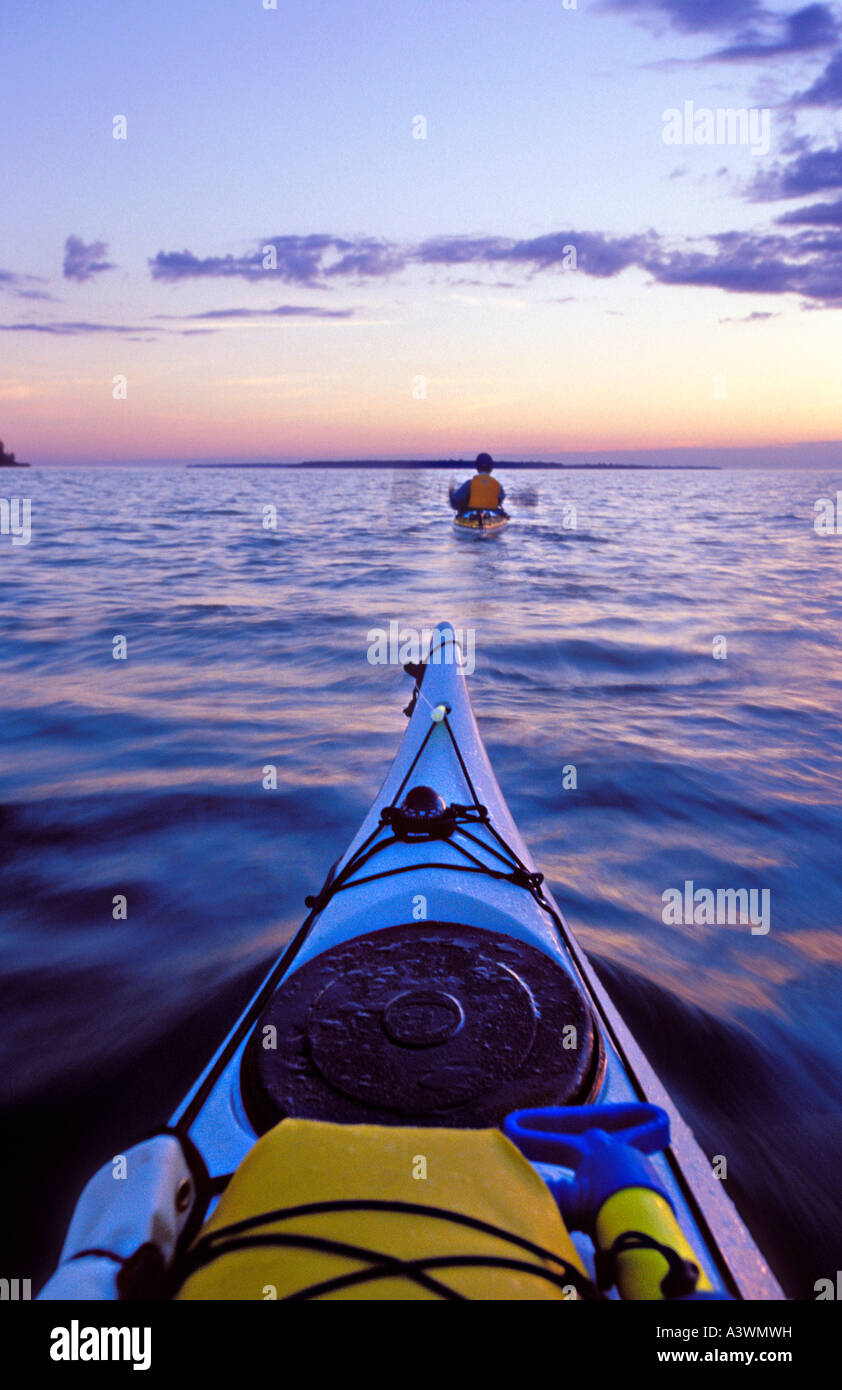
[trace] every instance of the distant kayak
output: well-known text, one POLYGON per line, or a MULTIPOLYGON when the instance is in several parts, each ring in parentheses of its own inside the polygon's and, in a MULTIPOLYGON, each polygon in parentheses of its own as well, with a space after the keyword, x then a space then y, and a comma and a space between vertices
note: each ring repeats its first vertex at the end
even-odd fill
POLYGON ((461 530, 469 531, 475 533, 489 534, 498 532, 505 528, 511 518, 502 510, 493 511, 481 509, 471 509, 464 512, 458 513, 454 518, 454 525, 461 530))

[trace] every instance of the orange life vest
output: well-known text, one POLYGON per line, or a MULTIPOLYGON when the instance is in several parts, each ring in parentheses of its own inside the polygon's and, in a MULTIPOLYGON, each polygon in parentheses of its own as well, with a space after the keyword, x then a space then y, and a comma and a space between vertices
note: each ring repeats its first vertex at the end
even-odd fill
POLYGON ((496 510, 500 505, 500 498, 501 486, 496 479, 486 474, 478 474, 472 478, 469 497, 469 507, 490 510, 496 510))

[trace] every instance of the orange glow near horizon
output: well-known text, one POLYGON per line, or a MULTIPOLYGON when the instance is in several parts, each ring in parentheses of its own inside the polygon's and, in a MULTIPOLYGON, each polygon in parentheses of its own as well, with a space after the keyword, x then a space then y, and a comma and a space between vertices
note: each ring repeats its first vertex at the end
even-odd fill
MULTIPOLYGON (((551 313, 545 303, 503 298, 476 306, 440 296, 433 316, 420 304, 404 307, 404 317, 325 325, 301 324, 267 333, 234 326, 204 337, 135 342, 53 338, 24 344, 23 361, 1 375, 2 437, 21 459, 48 463, 124 460, 456 457, 482 446, 504 459, 658 449, 752 447, 833 440, 842 418, 842 389, 835 363, 836 315, 790 310, 764 323, 724 323, 712 312, 708 294, 661 289, 633 300, 622 313, 585 300, 551 313), (117 375, 126 376, 126 399, 114 399, 112 383, 117 375)), ((608 302, 624 302, 616 290, 608 302)))

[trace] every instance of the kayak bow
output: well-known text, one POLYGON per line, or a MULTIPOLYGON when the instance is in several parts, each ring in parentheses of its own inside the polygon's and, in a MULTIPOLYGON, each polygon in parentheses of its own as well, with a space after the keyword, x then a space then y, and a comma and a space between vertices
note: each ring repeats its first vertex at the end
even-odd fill
POLYGON ((108 1262, 111 1189, 96 1176, 80 1200, 57 1273, 40 1295, 47 1298, 128 1296, 141 1247, 158 1249, 159 1287, 182 1297, 261 1297, 281 1283, 280 1297, 599 1297, 595 1284, 628 1297, 782 1298, 780 1289, 700 1148, 619 1016, 531 860, 497 784, 472 712, 453 628, 439 625, 426 663, 418 668, 405 736, 376 801, 350 846, 331 870, 305 921, 170 1122, 168 1132, 146 1143, 156 1180, 136 1188, 132 1234, 108 1262), (167 1236, 150 1240, 153 1207, 167 1236), (372 1265, 372 1227, 381 1251, 372 1265))

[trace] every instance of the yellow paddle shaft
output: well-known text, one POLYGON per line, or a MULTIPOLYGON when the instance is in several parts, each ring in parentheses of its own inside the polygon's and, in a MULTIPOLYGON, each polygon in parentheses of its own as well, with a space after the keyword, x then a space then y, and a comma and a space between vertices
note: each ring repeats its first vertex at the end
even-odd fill
MULTIPOLYGON (((668 1202, 659 1193, 647 1188, 631 1187, 615 1193, 603 1204, 596 1221, 597 1246, 601 1251, 610 1249, 618 1237, 629 1231, 637 1231, 652 1237, 661 1244, 674 1250, 684 1259, 692 1260, 701 1270, 696 1289, 710 1292, 711 1285, 701 1268, 701 1263, 686 1239, 668 1202)), ((617 1286, 622 1298, 633 1300, 663 1300, 661 1284, 669 1269, 668 1261, 658 1251, 649 1249, 634 1249, 618 1254, 616 1261, 617 1286)))

